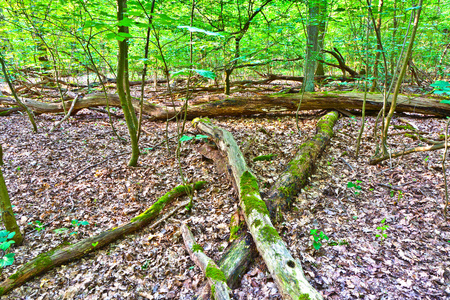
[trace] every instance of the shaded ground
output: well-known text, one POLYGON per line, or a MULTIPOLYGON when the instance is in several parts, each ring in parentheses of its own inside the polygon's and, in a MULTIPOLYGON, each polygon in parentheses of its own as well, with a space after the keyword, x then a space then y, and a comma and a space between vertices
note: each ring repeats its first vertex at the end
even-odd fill
MULTIPOLYGON (((415 154, 376 166, 368 166, 367 162, 375 147, 370 136, 364 138, 361 158, 352 158, 359 119, 341 118, 335 128, 337 132, 325 154, 318 163, 317 170, 284 222, 277 227, 293 256, 301 261, 309 281, 329 299, 442 299, 450 297, 450 227, 443 217, 443 178, 441 166, 442 151, 415 154), (313 227, 321 230, 330 238, 318 251, 313 249, 310 231, 313 227), (383 218, 387 226, 385 240, 377 237, 383 218), (378 184, 401 186, 402 193, 378 184), (347 187, 349 181, 361 186, 359 194, 357 189, 347 187)), ((171 139, 168 153, 166 143, 142 155, 139 168, 126 167, 128 156, 115 157, 88 170, 72 181, 76 174, 91 164, 130 149, 112 134, 104 115, 84 110, 52 134, 46 133, 62 115, 43 115, 38 118, 42 133, 32 134, 27 121, 19 115, 0 118, 0 140, 4 149, 4 173, 17 218, 26 233, 25 245, 15 249, 16 263, 4 270, 3 276, 7 276, 23 263, 65 240, 74 241, 122 224, 147 208, 160 196, 181 182, 178 163, 174 155, 176 144, 171 139), (89 225, 72 228, 72 219, 88 221, 89 225), (37 231, 31 223, 37 221, 46 224, 45 230, 37 231), (70 229, 60 233, 53 231, 59 228, 70 229)), ((191 261, 178 231, 180 222, 187 221, 207 255, 217 260, 228 245, 230 217, 239 206, 229 181, 217 172, 212 162, 204 159, 194 150, 195 142, 185 142, 181 156, 181 167, 189 181, 205 180, 209 182, 207 188, 195 195, 192 212, 180 211, 164 223, 152 229, 147 229, 87 256, 83 259, 55 269, 12 291, 5 299, 190 299, 205 282, 199 270, 191 261)), ((301 121, 302 137, 296 133, 295 118, 291 115, 248 118, 223 118, 214 122, 231 131, 245 153, 249 165, 258 176, 264 193, 294 154, 298 145, 314 132, 316 120, 305 115, 301 121), (252 162, 252 157, 269 153, 278 154, 273 162, 252 162)), ((235 299, 279 299, 276 287, 260 259, 254 267, 242 280, 241 288, 233 291, 235 299)), ((143 148, 151 148, 166 138, 165 122, 144 122, 143 148)), ((409 119, 421 130, 436 138, 443 131, 445 119, 409 119)), ((389 141, 393 151, 419 144, 397 133, 389 141)), ((121 119, 115 122, 121 135, 126 136, 126 127, 121 119)), ((367 135, 372 133, 373 119, 369 117, 367 135)), ((170 124, 168 136, 175 134, 175 124, 170 124)))

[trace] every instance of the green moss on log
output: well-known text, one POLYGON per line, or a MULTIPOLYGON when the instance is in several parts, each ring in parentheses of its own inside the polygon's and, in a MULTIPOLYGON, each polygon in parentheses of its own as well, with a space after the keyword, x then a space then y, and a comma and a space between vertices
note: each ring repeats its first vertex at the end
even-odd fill
POLYGON ((264 201, 260 197, 259 193, 259 189, 257 181, 254 175, 247 171, 245 171, 242 175, 240 179, 240 186, 241 200, 243 201, 245 208, 245 214, 248 215, 254 210, 255 210, 259 213, 267 215, 269 214, 268 210, 264 201))
POLYGON ((181 185, 176 187, 170 191, 160 198, 148 209, 142 213, 131 220, 132 223, 139 220, 144 219, 150 215, 157 215, 165 206, 170 200, 177 196, 189 193, 194 190, 198 190, 202 188, 206 183, 205 181, 201 181, 194 183, 194 185, 185 185, 187 186, 181 185))
POLYGON ((206 269, 205 273, 205 277, 209 278, 213 280, 224 282, 226 282, 226 278, 227 279, 222 270, 217 267, 210 262, 209 262, 206 269))
POLYGON ((204 252, 204 250, 202 246, 198 244, 194 244, 192 247, 192 251, 195 252, 204 252))
POLYGON ((264 155, 258 156, 254 158, 253 159, 254 163, 256 161, 269 161, 273 159, 273 158, 277 156, 276 154, 267 154, 269 155, 264 155))
POLYGON ((260 232, 264 240, 269 243, 273 243, 278 242, 281 238, 276 230, 273 226, 267 225, 260 229, 260 232))

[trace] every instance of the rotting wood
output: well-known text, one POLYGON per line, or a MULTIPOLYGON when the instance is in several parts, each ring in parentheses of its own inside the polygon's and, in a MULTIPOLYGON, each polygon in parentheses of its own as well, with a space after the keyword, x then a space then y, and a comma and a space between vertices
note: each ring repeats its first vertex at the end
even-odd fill
POLYGON ((292 257, 292 256, 270 220, 268 209, 261 197, 256 177, 249 170, 243 156, 231 133, 214 125, 208 120, 198 120, 196 123, 199 130, 204 132, 211 136, 221 150, 227 154, 228 163, 239 191, 239 196, 240 202, 248 228, 252 236, 259 253, 265 262, 268 269, 275 281, 284 299, 323 299, 320 293, 309 284, 304 275, 300 262, 292 257))
MULTIPOLYGON (((256 256, 256 248, 252 247, 251 238, 250 234, 247 233, 232 244, 230 246, 219 261, 219 264, 228 278, 227 282, 230 287, 235 288, 241 276, 247 272, 250 266, 250 263, 244 264, 246 257, 252 258, 256 256), (222 265, 222 261, 228 261, 227 266, 222 265), (247 244, 242 244, 244 240, 247 244), (231 270, 228 273, 227 270, 231 270)), ((334 119, 335 113, 332 112, 325 115, 318 121, 316 130, 317 134, 311 139, 307 140, 303 144, 299 146, 299 152, 296 156, 300 156, 300 152, 305 152, 307 148, 312 152, 308 155, 315 158, 308 161, 311 167, 303 166, 307 170, 311 169, 318 156, 318 152, 322 152, 331 137, 335 120, 330 120, 330 118, 334 119), (311 142, 317 143, 316 147, 312 147, 311 142)), ((306 185, 309 174, 297 174, 300 182, 292 192, 299 193, 301 188, 302 188, 306 185)), ((277 182, 273 185, 283 189, 283 186, 277 182)), ((276 221, 273 217, 271 221, 276 221)), ((275 217, 276 213, 271 215, 275 217)), ((282 175, 279 179, 283 179, 282 175)))
POLYGON ((230 299, 229 294, 230 289, 228 287, 226 283, 226 277, 221 269, 217 266, 215 262, 204 253, 202 247, 196 243, 195 239, 192 233, 187 225, 183 223, 180 228, 186 248, 189 253, 191 258, 194 262, 202 271, 211 287, 211 294, 214 294, 214 299, 223 300, 230 299))
POLYGON ((12 289, 22 284, 36 276, 45 272, 57 266, 82 257, 91 252, 101 248, 115 241, 124 236, 135 232, 145 227, 158 216, 162 209, 176 198, 186 194, 190 189, 198 190, 204 187, 205 182, 201 181, 196 183, 192 186, 186 186, 180 185, 168 192, 163 196, 147 210, 133 219, 128 223, 119 227, 103 232, 95 236, 84 239, 73 244, 63 244, 45 253, 39 255, 22 266, 12 275, 0 283, 0 297, 12 289))
POLYGON ((298 151, 294 158, 288 164, 287 168, 279 177, 268 193, 265 199, 266 204, 270 212, 272 219, 278 221, 283 211, 290 207, 292 203, 306 184, 309 177, 314 167, 315 163, 325 147, 328 143, 333 135, 333 128, 339 116, 336 111, 331 111, 321 118, 318 122, 316 128, 316 134, 310 139, 299 146, 298 151))
MULTIPOLYGON (((198 117, 237 116, 283 112, 296 112, 301 94, 279 94, 277 95, 253 95, 249 97, 238 97, 230 96, 221 100, 188 106, 186 118, 191 119, 198 117)), ((300 110, 331 109, 361 109, 363 102, 363 93, 353 92, 318 92, 314 93, 305 93, 300 110)), ((399 96, 396 111, 441 116, 450 116, 450 106, 439 102, 439 100, 416 97, 399 96)), ((143 113, 149 116, 149 120, 165 120, 175 116, 182 107, 176 108, 161 106, 144 102, 143 113)), ((24 104, 38 114, 63 112, 62 103, 46 103, 30 99, 24 99, 24 104)), ((104 94, 89 94, 78 101, 75 107, 75 111, 85 108, 107 105, 104 94)), ((381 110, 383 103, 382 96, 378 94, 367 94, 366 111, 381 110)), ((114 94, 108 94, 109 106, 120 107, 120 102, 118 96, 114 94)), ((12 106, 17 104, 11 97, 0 97, 0 104, 12 106)), ((139 110, 139 101, 134 98, 133 103, 134 108, 139 110)), ((66 101, 66 105, 70 105, 70 101, 66 101)))
POLYGON ((408 149, 401 151, 396 152, 385 156, 379 157, 374 157, 369 160, 369 165, 374 165, 388 159, 395 158, 414 153, 419 152, 433 151, 445 148, 445 142, 443 143, 435 144, 431 146, 420 146, 413 148, 408 149))

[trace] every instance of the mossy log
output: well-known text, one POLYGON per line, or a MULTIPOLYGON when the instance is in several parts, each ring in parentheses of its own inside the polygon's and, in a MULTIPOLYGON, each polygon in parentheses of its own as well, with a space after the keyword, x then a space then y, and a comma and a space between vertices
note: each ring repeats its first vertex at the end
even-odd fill
POLYGON ((227 154, 227 158, 230 169, 239 193, 240 205, 243 211, 247 226, 252 236, 258 251, 265 262, 268 269, 275 281, 284 299, 323 299, 319 292, 312 287, 305 278, 300 262, 293 258, 286 246, 271 222, 268 210, 264 202, 261 198, 257 181, 255 176, 249 171, 242 153, 239 148, 231 133, 214 125, 210 122, 206 121, 198 121, 197 124, 198 129, 211 136, 221 151, 227 154))
POLYGON ((222 270, 216 265, 216 263, 203 252, 203 248, 197 244, 193 235, 189 228, 186 224, 182 224, 181 228, 180 228, 186 248, 189 253, 191 258, 197 266, 201 269, 205 276, 208 282, 211 287, 211 294, 213 294, 215 299, 219 300, 223 300, 230 299, 229 294, 230 289, 228 287, 226 281, 226 277, 222 270))
MULTIPOLYGON (((187 118, 192 119, 197 117, 236 116, 292 111, 296 112, 301 94, 275 94, 273 95, 253 95, 249 97, 238 97, 230 96, 222 100, 212 101, 189 106, 187 110, 187 118)), ((305 93, 299 110, 330 109, 362 109, 363 100, 363 93, 355 92, 318 92, 314 93, 305 93)), ((396 112, 407 112, 441 116, 450 116, 450 105, 439 103, 439 100, 399 95, 396 112)), ((175 108, 144 103, 142 112, 154 120, 165 120, 172 117, 180 111, 181 107, 175 108)), ((23 99, 24 104, 37 114, 64 112, 62 103, 45 103, 30 99, 23 99)), ((107 105, 104 95, 97 93, 88 95, 78 100, 75 106, 75 111, 85 108, 107 105)), ((383 103, 383 97, 379 94, 367 94, 366 110, 381 110, 383 103)), ((114 94, 108 94, 109 105, 115 107, 121 107, 118 96, 114 94)), ((0 97, 0 104, 9 105, 17 105, 13 98, 7 97, 0 97)), ((138 111, 139 105, 138 99, 133 99, 133 105, 138 111)), ((70 106, 70 100, 65 105, 70 106)))
POLYGON ((143 228, 149 224, 157 217, 164 207, 176 198, 185 194, 193 189, 196 190, 203 188, 206 182, 198 182, 191 186, 178 186, 173 189, 160 198, 151 207, 141 214, 134 218, 128 223, 119 227, 103 232, 95 236, 84 239, 74 244, 63 244, 50 251, 41 254, 22 266, 12 275, 0 283, 0 297, 12 289, 24 283, 32 278, 49 270, 55 267, 82 257, 86 254, 101 248, 115 241, 124 236, 135 232, 143 228))
POLYGON ((293 160, 290 161, 286 169, 279 177, 266 196, 265 201, 273 220, 277 220, 281 213, 289 207, 305 185, 313 170, 314 164, 333 135, 333 128, 339 116, 336 111, 332 111, 323 116, 317 123, 315 136, 299 146, 298 151, 293 160))
POLYGON ((250 266, 253 262, 257 255, 257 251, 252 239, 251 235, 247 234, 241 236, 232 243, 227 250, 222 256, 218 263, 221 269, 224 273, 227 279, 227 285, 233 289, 237 288, 241 280, 243 275, 249 270, 250 266))

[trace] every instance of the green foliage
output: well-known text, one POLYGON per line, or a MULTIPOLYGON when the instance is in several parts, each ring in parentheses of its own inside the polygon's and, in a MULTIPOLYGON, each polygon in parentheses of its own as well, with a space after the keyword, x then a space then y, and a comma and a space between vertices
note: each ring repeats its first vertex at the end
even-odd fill
MULTIPOLYGON (((445 95, 450 96, 450 82, 442 81, 437 81, 430 85, 430 86, 434 88, 434 89, 433 93, 436 94, 441 95, 445 95)), ((439 103, 443 103, 450 104, 450 100, 443 100, 439 103)))
POLYGON ((0 260, 0 269, 2 269, 5 267, 13 264, 15 254, 13 253, 9 253, 10 248, 13 243, 16 243, 12 240, 13 236, 14 238, 15 232, 10 232, 6 230, 2 230, 1 232, 0 230, 0 250, 2 250, 3 255, 1 259, 0 260))
POLYGON ((316 229, 311 229, 310 234, 312 235, 313 239, 313 247, 317 250, 321 248, 322 244, 322 242, 324 239, 328 241, 329 239, 329 237, 325 235, 323 231, 318 232, 318 230, 316 229))
MULTIPOLYGON (((89 222, 85 221, 81 221, 74 219, 71 221, 71 225, 74 231, 73 231, 69 234, 72 235, 78 234, 79 228, 81 226, 89 225, 89 222)), ((58 234, 64 233, 70 230, 69 228, 56 228, 58 229, 54 229, 54 232, 58 234)))
POLYGON ((205 140, 209 137, 205 135, 196 135, 195 137, 191 136, 184 135, 180 138, 180 142, 186 142, 194 139, 195 138, 197 140, 205 140))
POLYGON ((192 251, 195 252, 204 252, 204 250, 202 246, 198 244, 194 244, 192 247, 192 251))
POLYGON ((357 180, 356 179, 356 183, 351 182, 351 181, 347 183, 347 188, 352 189, 352 190, 356 197, 357 196, 359 195, 361 190, 362 190, 362 187, 359 185, 357 185, 363 181, 357 180))
POLYGON ((44 225, 41 221, 37 220, 35 221, 27 223, 30 225, 33 225, 36 231, 39 232, 43 230, 45 230, 45 226, 44 225))
POLYGON ((387 234, 385 232, 386 230, 389 226, 385 224, 386 220, 386 218, 384 218, 381 222, 381 226, 378 226, 377 229, 380 232, 376 234, 376 237, 379 237, 381 240, 382 242, 386 237, 387 239, 387 234))

